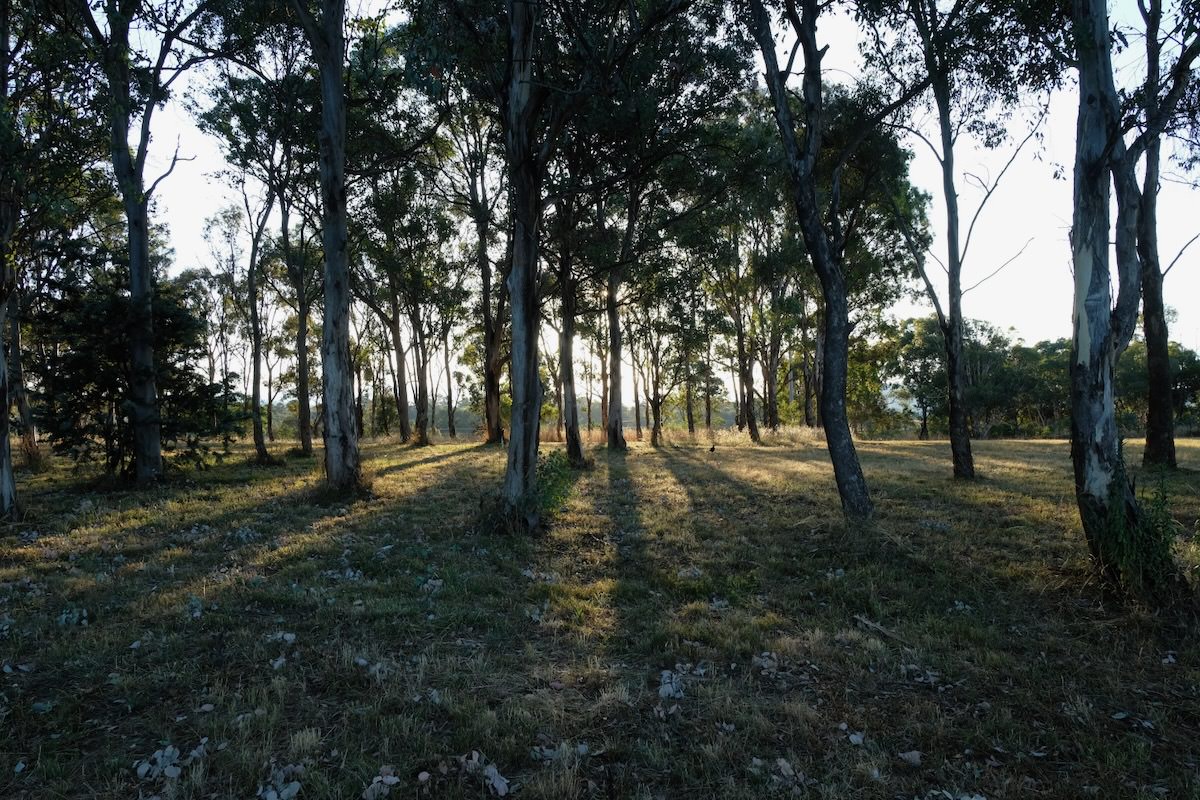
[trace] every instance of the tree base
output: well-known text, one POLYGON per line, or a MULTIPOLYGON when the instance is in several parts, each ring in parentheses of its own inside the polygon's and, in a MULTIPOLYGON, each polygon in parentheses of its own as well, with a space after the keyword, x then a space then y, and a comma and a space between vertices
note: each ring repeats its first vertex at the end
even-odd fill
POLYGON ((536 500, 528 500, 518 506, 511 504, 497 491, 481 498, 479 515, 476 528, 480 533, 511 536, 518 535, 529 536, 545 533, 545 523, 544 516, 536 500))

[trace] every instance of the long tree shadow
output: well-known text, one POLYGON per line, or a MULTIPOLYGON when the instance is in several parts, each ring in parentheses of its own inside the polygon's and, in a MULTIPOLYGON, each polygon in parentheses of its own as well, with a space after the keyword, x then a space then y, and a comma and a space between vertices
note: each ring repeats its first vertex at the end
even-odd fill
MULTIPOLYGON (((921 796, 942 785, 1003 797, 1015 786, 1055 797, 1056 787, 1124 781, 1180 787, 1186 741, 1200 735, 1187 665, 1200 649, 1173 641, 1174 674, 1143 630, 1079 605, 1080 593, 1045 588, 1014 566, 1025 556, 983 543, 998 489, 985 483, 962 494, 947 476, 940 485, 915 459, 869 475, 888 502, 876 530, 844 526, 827 472, 817 479, 812 458, 775 451, 635 448, 626 456, 597 452, 597 468, 579 475, 554 526, 538 541, 491 534, 475 525, 480 499, 501 478, 503 455, 466 448, 464 457, 426 459, 380 447, 371 452, 376 496, 342 506, 307 502, 314 475, 281 478, 266 492, 225 483, 147 507, 144 518, 98 511, 85 530, 4 550, 0 567, 0 622, 9 625, 1 661, 13 667, 0 689, 7 744, 0 746, 0 797, 74 796, 126 797, 168 791, 163 779, 140 780, 131 765, 171 742, 185 754, 207 736, 203 775, 185 764, 183 780, 199 796, 251 796, 283 765, 302 766, 305 797, 359 796, 386 764, 417 793, 474 798, 495 790, 463 762, 494 765, 526 797, 761 797, 823 792, 829 796, 921 796), (1096 709, 1086 741, 1061 707, 1086 701, 1096 709), (924 494, 954 497, 953 530, 921 526, 949 513, 924 494), (926 755, 923 770, 887 766, 914 747, 926 755), (1108 719, 1116 709, 1154 722, 1153 729, 1108 719), (138 529, 121 542, 119 524, 132 518, 138 529), (930 483, 913 492, 915 472, 930 483)), ((1033 527, 1034 508, 1012 510, 1033 527)))

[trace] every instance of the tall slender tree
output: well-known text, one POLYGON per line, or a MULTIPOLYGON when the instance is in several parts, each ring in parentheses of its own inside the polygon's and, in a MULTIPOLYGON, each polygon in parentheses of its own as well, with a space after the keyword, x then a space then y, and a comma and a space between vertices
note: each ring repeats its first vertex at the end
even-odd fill
POLYGON ((1146 520, 1124 468, 1114 404, 1114 371, 1116 362, 1131 340, 1136 325, 1142 274, 1138 250, 1138 218, 1142 201, 1134 167, 1152 137, 1158 135, 1189 84, 1191 67, 1200 53, 1200 39, 1193 39, 1181 52, 1170 70, 1171 80, 1160 99, 1158 116, 1146 121, 1143 131, 1130 143, 1125 143, 1120 101, 1114 82, 1109 21, 1105 0, 1073 0, 1071 24, 1079 82, 1071 241, 1075 285, 1071 362, 1072 458, 1077 502, 1089 547, 1102 573, 1111 581, 1152 597, 1170 593, 1177 585, 1178 575, 1170 558, 1169 546, 1146 520), (1116 196, 1115 252, 1117 297, 1113 303, 1109 244, 1112 228, 1110 206, 1114 187, 1116 196))
POLYGON ((324 268, 324 307, 322 333, 322 378, 326 481, 337 491, 357 490, 362 479, 354 405, 354 374, 350 350, 350 306, 351 294, 349 266, 346 173, 346 99, 344 86, 345 38, 345 0, 320 0, 320 11, 314 14, 306 0, 288 0, 305 33, 320 75, 322 122, 318 135, 323 222, 324 268))

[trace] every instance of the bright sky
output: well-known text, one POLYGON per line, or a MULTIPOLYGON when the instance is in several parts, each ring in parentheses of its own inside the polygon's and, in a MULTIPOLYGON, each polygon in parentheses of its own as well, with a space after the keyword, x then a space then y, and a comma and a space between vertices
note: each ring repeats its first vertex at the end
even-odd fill
MULTIPOLYGON (((1071 214, 1071 166, 1073 162, 1076 93, 1071 85, 1053 96, 1040 149, 1031 142, 1011 167, 980 218, 964 268, 964 286, 971 286, 1029 243, 1023 254, 996 276, 965 296, 965 315, 988 321, 1030 342, 1070 335, 1072 292, 1068 239, 1071 214), (1054 164, 1065 166, 1066 180, 1053 180, 1054 164)), ((196 159, 182 164, 158 189, 158 220, 169 226, 178 268, 205 266, 208 249, 201 238, 204 220, 230 199, 229 192, 213 175, 223 164, 218 146, 198 130, 185 110, 173 103, 157 112, 148 179, 164 166, 178 138, 181 152, 196 159)), ((1179 312, 1171 333, 1172 339, 1200 350, 1200 242, 1189 250, 1165 279, 1166 302, 1179 312)), ((1197 190, 1165 181, 1160 194, 1159 236, 1163 263, 1169 262, 1183 244, 1200 231, 1197 190)), ((831 43, 826 65, 830 79, 846 79, 858 68, 857 35, 853 23, 845 17, 831 19, 820 26, 819 40, 831 43)), ((934 196, 929 216, 936 236, 932 251, 940 257, 945 251, 940 167, 926 146, 913 138, 913 182, 934 196)), ((1009 158, 1012 145, 990 152, 962 139, 957 154, 959 171, 994 176, 1009 158)), ((981 193, 960 181, 960 205, 964 231, 981 193)), ((898 317, 932 313, 927 302, 897 307, 898 317)), ((1013 128, 1014 139, 1019 142, 1027 129, 1013 128)), ((931 274, 941 274, 936 262, 930 261, 931 274)))

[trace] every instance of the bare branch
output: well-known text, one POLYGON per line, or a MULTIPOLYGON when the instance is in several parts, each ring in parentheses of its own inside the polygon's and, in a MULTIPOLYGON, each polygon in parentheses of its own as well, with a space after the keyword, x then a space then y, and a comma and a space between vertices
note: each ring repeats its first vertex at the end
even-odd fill
POLYGON ((965 295, 972 290, 978 287, 988 280, 1000 273, 1005 268, 1012 263, 1023 254, 1033 240, 1032 236, 1021 248, 1018 252, 1004 262, 986 276, 971 286, 961 292, 961 295, 965 295))
POLYGON ((151 198, 159 184, 169 176, 174 170, 177 164, 182 161, 186 162, 195 160, 196 156, 184 157, 180 157, 179 152, 180 144, 177 138, 177 143, 170 165, 166 171, 151 183, 149 187, 145 192, 145 197, 147 201, 151 198))
POLYGON ((960 262, 965 262, 976 224, 984 208, 994 193, 1003 177, 1015 161, 1028 142, 1033 139, 1047 117, 1049 105, 1047 99, 1040 114, 1031 129, 1013 151, 1005 164, 989 187, 981 181, 980 185, 984 190, 984 195, 976 209, 969 225, 960 255, 960 262))
POLYGON ((1200 233, 1199 232, 1183 245, 1169 264, 1162 274, 1165 277, 1179 260, 1187 249, 1198 239, 1200 239, 1200 233))

